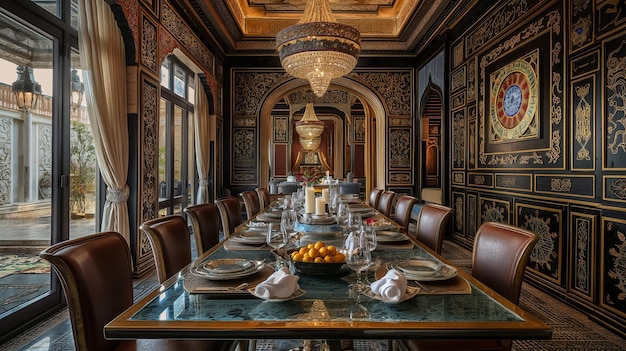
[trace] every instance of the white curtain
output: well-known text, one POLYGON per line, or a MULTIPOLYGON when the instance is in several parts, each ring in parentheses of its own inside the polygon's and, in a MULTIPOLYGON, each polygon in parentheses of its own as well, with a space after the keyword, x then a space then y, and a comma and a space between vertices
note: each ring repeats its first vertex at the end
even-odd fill
POLYGON ((206 92, 199 76, 196 73, 195 82, 195 95, 194 118, 195 143, 196 161, 196 166, 199 177, 199 184, 197 196, 197 204, 208 203, 210 198, 209 194, 208 177, 210 166, 210 130, 209 103, 206 92))
POLYGON ((90 122, 94 138, 97 161, 102 175, 107 187, 101 227, 101 231, 115 231, 123 235, 130 244, 130 236, 127 199, 129 195, 129 189, 126 183, 129 158, 128 134, 127 125, 126 75, 125 52, 122 36, 110 7, 104 0, 79 0, 79 43, 81 67, 85 84, 85 93, 90 122))

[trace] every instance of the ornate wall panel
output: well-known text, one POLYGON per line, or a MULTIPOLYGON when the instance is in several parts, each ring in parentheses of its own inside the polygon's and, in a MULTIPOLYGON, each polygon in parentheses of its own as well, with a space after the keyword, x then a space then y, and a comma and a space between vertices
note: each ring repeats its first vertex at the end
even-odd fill
POLYGON ((622 215, 618 218, 608 216, 604 216, 602 220, 602 224, 600 260, 601 264, 600 289, 600 305, 610 311, 614 313, 622 318, 626 318, 626 220, 622 215))
POLYGON ((452 113, 452 169, 465 169, 466 144, 466 126, 465 109, 461 109, 452 113))
POLYGON ((477 89, 476 83, 477 71, 477 64, 476 60, 469 60, 467 66, 467 102, 470 103, 476 101, 477 89))
POLYGON ((232 158, 232 184, 257 184, 258 180, 257 163, 258 163, 257 156, 258 145, 256 128, 234 127, 233 130, 232 141, 233 145, 232 158))
POLYGON ((157 45, 157 25, 146 16, 142 16, 141 46, 140 59, 141 64, 152 71, 153 73, 158 74, 160 69, 160 62, 156 62, 159 56, 155 54, 158 52, 157 45))
POLYGON ((596 36, 601 38, 606 35, 621 30, 623 34, 623 26, 626 22, 626 2, 620 1, 596 0, 595 2, 596 10, 595 8, 596 22, 595 20, 596 28, 596 36))
POLYGON ((452 184, 455 185, 464 185, 465 183, 465 173, 463 172, 452 172, 452 184))
POLYGON ((564 208, 556 205, 541 204, 541 205, 526 203, 522 201, 516 201, 515 207, 516 219, 516 225, 529 230, 536 234, 539 238, 531 254, 530 260, 527 269, 550 281, 558 285, 562 284, 563 270, 562 264, 564 259, 562 246, 564 233, 563 222, 563 218, 564 208))
POLYGON ((392 71, 376 72, 371 69, 365 72, 354 71, 347 76, 361 82, 373 88, 381 96, 384 103, 390 116, 412 116, 414 111, 413 106, 413 102, 414 90, 412 82, 414 81, 413 76, 413 71, 392 71))
POLYGON ((554 195, 566 195, 585 198, 595 198, 595 175, 555 175, 537 174, 535 177, 535 192, 540 193, 544 193, 554 195))
POLYGON ((571 82, 572 101, 571 110, 573 112, 572 131, 572 158, 571 162, 573 170, 595 170, 595 140, 594 136, 596 131, 595 124, 596 118, 596 106, 595 102, 596 90, 596 81, 594 76, 583 78, 571 82))
POLYGON ((414 158, 414 145, 412 119, 408 118, 390 118, 387 133, 388 149, 387 147, 388 171, 388 184, 409 184, 413 183, 413 171, 412 173, 414 158))
POLYGON ((13 119, 9 118, 0 118, 0 206, 11 202, 12 194, 12 156, 12 151, 13 119))
POLYGON ((273 116, 273 143, 289 143, 289 122, 287 116, 273 116))
POLYGON ((452 219, 453 227, 454 232, 462 236, 465 236, 465 213, 466 215, 465 206, 465 193, 457 191, 452 191, 452 201, 451 206, 454 210, 452 219))
POLYGON ((626 176, 603 176, 603 199, 605 200, 619 202, 626 202, 626 176))
POLYGON ((597 223, 597 219, 599 214, 592 210, 580 208, 573 208, 570 214, 569 226, 570 226, 571 237, 569 247, 570 266, 569 277, 569 290, 581 297, 589 301, 594 301, 596 293, 596 261, 597 223))
POLYGON ((467 212, 466 219, 467 223, 466 224, 466 235, 468 239, 473 240, 474 237, 477 230, 477 223, 480 217, 479 218, 478 210, 479 210, 477 201, 478 197, 477 193, 467 191, 467 204, 466 202, 467 209, 466 214, 467 212))
MULTIPOLYGON (((139 143, 138 150, 142 150, 139 159, 141 181, 139 183, 140 188, 138 192, 141 202, 141 207, 137 223, 143 223, 143 222, 157 217, 158 213, 158 122, 159 112, 158 108, 160 83, 142 74, 140 82, 140 104, 141 108, 140 133, 142 136, 137 142, 139 143)), ((147 237, 138 231, 136 242, 135 257, 137 266, 146 266, 151 264, 151 248, 147 237)))
POLYGON ((257 116, 262 103, 262 99, 265 97, 269 90, 288 80, 293 78, 284 72, 263 72, 258 70, 250 71, 236 70, 233 74, 232 114, 235 116, 257 116))
POLYGON ((604 77, 604 113, 602 138, 604 143, 603 168, 613 170, 626 170, 626 77, 624 73, 626 70, 626 38, 622 34, 613 39, 604 43, 604 77))
POLYGON ((571 67, 570 74, 572 78, 578 78, 582 76, 591 74, 600 70, 601 59, 600 58, 600 51, 596 50, 579 57, 575 59, 571 60, 570 67, 571 67))
POLYGON ((478 226, 485 222, 496 222, 508 224, 511 224, 510 217, 511 199, 496 198, 489 195, 479 194, 479 221, 478 226))
POLYGON ((467 146, 467 169, 471 170, 475 170, 477 165, 477 137, 478 133, 477 129, 476 110, 476 105, 471 105, 473 106, 468 107, 468 111, 467 146))
POLYGON ((593 39, 594 32, 593 30, 595 17, 593 11, 593 1, 589 0, 580 0, 576 1, 568 1, 571 21, 570 44, 569 49, 571 53, 589 46, 593 42, 594 38, 593 39))
POLYGON ((451 74, 450 80, 451 82, 451 92, 453 93, 457 91, 466 87, 466 73, 465 66, 462 66, 451 74))
POLYGON ((495 173, 495 188, 497 189, 519 191, 519 190, 526 191, 532 191, 532 176, 529 174, 525 174, 495 173))
POLYGON ((472 186, 489 188, 493 188, 494 184, 494 178, 492 174, 486 173, 472 173, 468 172, 468 175, 467 184, 472 186))
POLYGON ((565 166, 563 151, 564 126, 563 111, 565 107, 563 103, 563 59, 562 16, 559 8, 555 8, 538 17, 507 38, 501 41, 479 58, 479 99, 482 103, 478 110, 479 130, 479 169, 505 168, 518 168, 561 169, 565 166), (546 97, 540 101, 539 96, 546 97))

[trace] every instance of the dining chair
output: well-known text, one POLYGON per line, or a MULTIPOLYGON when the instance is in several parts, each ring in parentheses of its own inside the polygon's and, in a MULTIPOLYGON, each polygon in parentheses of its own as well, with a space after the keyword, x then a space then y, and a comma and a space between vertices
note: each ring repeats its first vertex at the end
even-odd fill
MULTIPOLYGON (((531 253, 539 237, 530 231, 510 225, 496 222, 485 222, 478 229, 475 237, 472 262, 472 276, 515 304, 519 303, 522 282, 525 269, 529 261, 531 253)), ((405 347, 411 351, 424 351, 437 350, 441 351, 460 350, 511 350, 512 344, 511 340, 421 340, 404 340, 405 347)))
POLYGON ((384 191, 381 196, 377 209, 378 211, 387 217, 389 217, 391 213, 391 211, 393 204, 394 199, 396 194, 392 191, 384 191))
POLYGON ((191 250, 190 235, 186 220, 181 215, 170 215, 146 221, 140 225, 140 229, 145 233, 151 245, 159 283, 162 283, 191 262, 191 250))
POLYGON ((236 227, 242 223, 241 210, 239 201, 236 197, 230 196, 231 197, 226 197, 216 200, 215 203, 218 208, 220 215, 222 226, 222 230, 225 237, 229 236, 234 232, 236 227))
POLYGON ((102 232, 58 243, 45 249, 40 253, 40 257, 48 261, 58 276, 65 294, 69 312, 75 347, 79 351, 140 350, 212 350, 221 351, 234 350, 236 341, 206 340, 188 340, 146 339, 118 341, 105 339, 103 332, 105 325, 133 304, 133 277, 130 251, 127 242, 118 232, 102 232))
POLYGON ((219 233, 220 229, 220 225, 219 212, 216 205, 208 203, 187 206, 184 211, 187 215, 191 225, 196 245, 196 252, 198 257, 200 256, 209 249, 219 243, 220 239, 219 233))
POLYGON ((370 193, 369 198, 369 204, 372 208, 377 209, 382 194, 384 190, 379 188, 373 188, 370 193))
POLYGON ((408 230, 411 218, 412 210, 414 205, 417 201, 417 198, 407 195, 403 195, 398 198, 395 207, 395 213, 394 220, 400 227, 401 231, 408 234, 408 230))
POLYGON ((439 254, 441 254, 445 232, 453 211, 451 208, 442 205, 432 204, 424 204, 418 216, 416 223, 416 229, 415 238, 439 254))
POLYGON ((259 203, 259 199, 255 191, 248 190, 239 194, 243 200, 246 211, 247 219, 251 219, 259 213, 261 209, 259 203))
POLYGON ((255 189, 256 192, 259 199, 260 210, 261 209, 263 209, 270 205, 271 200, 270 193, 268 189, 259 187, 255 189))

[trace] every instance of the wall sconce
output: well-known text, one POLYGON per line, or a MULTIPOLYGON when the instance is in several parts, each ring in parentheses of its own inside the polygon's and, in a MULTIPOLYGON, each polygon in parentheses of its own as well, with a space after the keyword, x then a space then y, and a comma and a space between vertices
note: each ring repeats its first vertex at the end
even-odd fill
POLYGON ((15 94, 18 107, 25 110, 30 110, 35 107, 39 96, 42 94, 41 85, 35 81, 32 68, 28 66, 17 66, 17 72, 18 76, 16 81, 12 85, 12 89, 15 94))
POLYGON ((72 110, 75 110, 81 107, 82 102, 84 89, 84 85, 81 81, 76 69, 71 69, 71 100, 70 105, 72 110))

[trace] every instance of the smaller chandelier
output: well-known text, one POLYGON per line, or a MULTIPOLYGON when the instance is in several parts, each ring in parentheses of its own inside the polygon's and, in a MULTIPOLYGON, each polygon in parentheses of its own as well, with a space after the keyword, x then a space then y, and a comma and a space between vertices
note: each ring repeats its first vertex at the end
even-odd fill
POLYGON ((17 80, 12 85, 12 90, 15 94, 18 107, 28 111, 32 109, 36 106, 38 98, 42 93, 41 85, 34 80, 34 76, 32 68, 29 66, 17 66, 17 80))
POLYGON ((312 151, 317 149, 321 142, 321 138, 319 137, 311 138, 307 138, 301 137, 299 140, 301 145, 304 150, 308 151, 312 151))
POLYGON ((301 138, 310 139, 318 138, 323 133, 324 129, 324 123, 318 120, 315 114, 313 104, 311 103, 307 103, 303 117, 300 121, 295 123, 295 129, 298 134, 301 138))
POLYGON ((280 31, 276 37, 276 44, 282 67, 292 76, 308 80, 315 95, 322 98, 326 92, 332 79, 346 75, 355 67, 360 49, 360 34, 358 30, 348 25, 338 23, 331 12, 328 0, 309 0, 306 6, 303 17, 299 22, 280 31))

